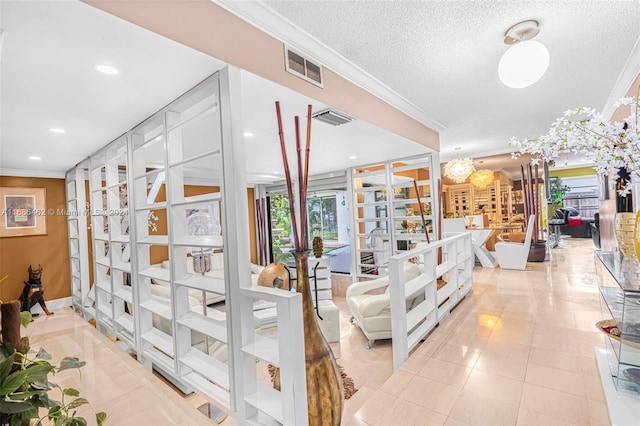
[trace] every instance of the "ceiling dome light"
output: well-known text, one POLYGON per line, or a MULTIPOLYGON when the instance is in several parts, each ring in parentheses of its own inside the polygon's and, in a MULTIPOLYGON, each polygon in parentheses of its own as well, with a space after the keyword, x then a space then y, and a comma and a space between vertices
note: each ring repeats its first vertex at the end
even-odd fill
POLYGON ((119 70, 114 67, 108 65, 102 64, 96 65, 96 70, 104 74, 111 75, 115 75, 119 74, 119 70))
POLYGON ((60 128, 49 128, 49 131, 53 133, 63 134, 67 132, 64 129, 60 128))
POLYGON ((499 63, 498 72, 500 80, 507 86, 513 88, 522 88, 530 86, 539 80, 545 73, 549 65, 549 52, 543 44, 532 39, 537 36, 540 31, 537 21, 529 20, 516 24, 507 30, 505 36, 504 43, 512 46, 503 54, 499 63))
POLYGON ((531 85, 540 80, 547 70, 549 65, 550 57, 547 49, 542 43, 535 41, 526 41, 514 45, 507 50, 503 55, 499 63, 498 72, 500 80, 507 86, 513 88, 523 88, 531 85))

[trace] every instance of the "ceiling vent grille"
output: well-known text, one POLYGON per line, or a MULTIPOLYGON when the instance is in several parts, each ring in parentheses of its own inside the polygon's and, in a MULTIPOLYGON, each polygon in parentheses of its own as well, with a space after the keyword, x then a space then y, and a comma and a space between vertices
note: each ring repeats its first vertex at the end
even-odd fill
POLYGON ((348 123, 355 119, 343 113, 328 108, 312 114, 312 117, 318 120, 331 125, 336 126, 348 123))
POLYGON ((299 77, 316 86, 323 88, 322 65, 318 64, 317 61, 306 58, 299 53, 294 51, 285 45, 285 67, 286 71, 299 77))

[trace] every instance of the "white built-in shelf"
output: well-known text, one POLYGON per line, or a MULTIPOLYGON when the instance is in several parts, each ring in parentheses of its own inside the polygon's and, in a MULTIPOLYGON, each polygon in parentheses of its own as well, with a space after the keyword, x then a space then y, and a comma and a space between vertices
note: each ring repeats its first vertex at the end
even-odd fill
POLYGON ((261 335, 255 335, 255 341, 252 343, 243 347, 241 351, 254 356, 279 368, 279 355, 278 342, 273 338, 261 335))
POLYGON ((174 357, 173 344, 172 337, 168 335, 158 330, 158 329, 153 328, 141 335, 141 338, 154 346, 170 357, 174 357))
POLYGON ((170 168, 174 168, 178 166, 184 165, 204 158, 218 154, 220 154, 220 150, 218 149, 214 149, 216 150, 211 150, 194 155, 188 158, 183 159, 175 162, 169 165, 170 168))
POLYGON ((154 210, 159 210, 167 208, 167 204, 164 200, 163 202, 157 202, 155 203, 142 205, 135 208, 135 211, 154 210))
POLYGON ((120 288, 113 295, 127 302, 132 303, 132 292, 131 287, 127 286, 120 286, 120 288))
POLYGON ((216 101, 205 105, 200 106, 200 110, 167 127, 167 133, 171 133, 177 129, 179 129, 189 122, 194 121, 204 116, 209 113, 212 113, 216 111, 216 101))
POLYGON ((110 237, 111 242, 124 243, 129 243, 130 237, 129 235, 114 235, 110 237))
POLYGON ((139 244, 164 245, 168 245, 168 236, 166 235, 150 235, 136 241, 139 244))
POLYGON ((188 312, 181 317, 177 322, 179 324, 225 343, 227 342, 227 332, 226 321, 221 321, 193 312, 188 312))
POLYGON ((194 348, 190 348, 180 359, 182 363, 207 379, 215 382, 227 392, 229 389, 229 372, 228 365, 194 348))
POLYGON ((230 400, 229 392, 214 384, 194 371, 180 377, 187 383, 192 386, 205 396, 229 406, 230 400))
POLYGON ((106 305, 98 303, 97 310, 100 314, 107 316, 108 323, 111 324, 112 309, 110 304, 106 305))
POLYGON ((223 249, 223 236, 183 236, 174 241, 174 245, 187 246, 195 246, 212 247, 218 249, 223 249))
POLYGON ((112 264, 112 268, 117 269, 124 272, 128 272, 127 273, 131 272, 131 264, 127 262, 119 262, 113 265, 112 264))
POLYGON ((105 256, 106 257, 102 257, 96 258, 96 262, 98 265, 107 266, 107 267, 110 266, 109 258, 105 256))
POLYGON ((436 267, 436 276, 439 277, 455 268, 457 264, 455 262, 451 261, 448 260, 440 264, 436 267))
POLYGON ((100 233, 102 234, 97 234, 93 236, 94 240, 107 241, 109 240, 109 238, 108 234, 100 233))
POLYGON ((127 331, 132 334, 134 333, 134 326, 133 317, 128 314, 125 313, 114 320, 116 324, 123 328, 127 331))
POLYGON ((283 421, 282 396, 279 392, 271 387, 266 385, 263 383, 257 383, 257 390, 256 392, 245 397, 245 401, 257 409, 265 413, 281 424, 283 421))
POLYGON ((97 281, 95 285, 99 290, 110 293, 111 291, 111 285, 109 281, 97 281))
POLYGON ((151 267, 143 270, 139 272, 139 274, 150 278, 168 282, 170 281, 170 270, 166 268, 158 267, 151 267))
POLYGON ((155 296, 152 295, 149 300, 147 300, 140 304, 140 307, 150 311, 166 319, 172 319, 172 311, 169 299, 167 299, 155 296))
POLYGON ((221 194, 218 192, 214 193, 210 193, 199 195, 194 196, 186 197, 185 196, 183 200, 179 200, 175 202, 172 202, 171 206, 178 206, 209 202, 218 201, 221 199, 221 194))
POLYGON ((204 291, 217 293, 220 294, 225 294, 225 285, 224 280, 204 275, 188 274, 174 281, 177 284, 204 291))

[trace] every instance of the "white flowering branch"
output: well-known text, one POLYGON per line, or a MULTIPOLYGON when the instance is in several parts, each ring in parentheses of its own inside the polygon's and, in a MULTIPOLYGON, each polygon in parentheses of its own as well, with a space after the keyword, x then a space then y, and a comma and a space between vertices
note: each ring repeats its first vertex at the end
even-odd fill
MULTIPOLYGON (((639 97, 626 97, 619 100, 614 104, 615 108, 622 106, 628 106, 632 113, 622 122, 610 122, 604 119, 601 113, 592 108, 582 107, 567 111, 551 125, 548 133, 534 140, 511 138, 509 144, 519 150, 511 155, 516 158, 523 154, 530 154, 534 157, 532 163, 537 164, 540 160, 549 161, 558 158, 561 154, 572 153, 581 154, 596 164, 597 172, 603 174, 617 173, 622 169, 626 169, 632 179, 640 181, 640 141, 638 125, 639 97)), ((631 192, 628 181, 619 190, 620 196, 626 196, 631 192)))

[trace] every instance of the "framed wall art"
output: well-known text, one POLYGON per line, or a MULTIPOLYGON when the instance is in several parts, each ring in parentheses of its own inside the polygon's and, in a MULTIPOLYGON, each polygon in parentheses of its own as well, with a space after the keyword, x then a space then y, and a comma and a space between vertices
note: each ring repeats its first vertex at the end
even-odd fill
POLYGON ((10 237, 40 235, 46 235, 47 231, 46 224, 46 217, 47 213, 46 204, 46 195, 45 188, 0 187, 0 202, 2 205, 2 211, 0 229, 0 237, 10 237))

